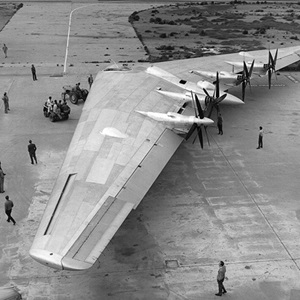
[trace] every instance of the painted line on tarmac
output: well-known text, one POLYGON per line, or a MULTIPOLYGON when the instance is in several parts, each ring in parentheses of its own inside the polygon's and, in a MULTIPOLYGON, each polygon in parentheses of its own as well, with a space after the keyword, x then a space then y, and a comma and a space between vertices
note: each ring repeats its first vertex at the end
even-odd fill
POLYGON ((286 75, 286 77, 290 80, 295 83, 299 83, 299 81, 294 77, 290 75, 286 75))

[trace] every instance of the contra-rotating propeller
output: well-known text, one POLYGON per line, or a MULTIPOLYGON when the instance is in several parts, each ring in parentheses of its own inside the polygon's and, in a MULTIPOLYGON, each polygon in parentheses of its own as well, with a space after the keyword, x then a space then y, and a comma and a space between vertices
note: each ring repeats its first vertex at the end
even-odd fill
MULTIPOLYGON (((203 139, 202 130, 201 128, 202 124, 194 123, 193 124, 190 129, 185 138, 185 140, 188 140, 196 129, 197 129, 197 134, 193 141, 193 143, 194 143, 198 135, 201 147, 203 150, 203 139)), ((195 113, 195 117, 197 118, 204 119, 204 113, 201 106, 200 102, 196 94, 193 95, 193 92, 191 92, 192 101, 195 113)), ((204 126, 207 139, 209 145, 210 145, 208 136, 206 126, 204 126)))
POLYGON ((270 51, 269 52, 269 57, 267 69, 268 73, 268 77, 269 89, 271 88, 271 81, 272 73, 274 72, 276 77, 276 62, 277 60, 278 48, 275 53, 274 59, 270 51))
POLYGON ((205 88, 203 88, 203 92, 204 91, 206 95, 205 99, 206 111, 209 111, 208 116, 206 117, 210 118, 211 114, 212 114, 213 108, 216 108, 218 114, 219 112, 219 103, 223 101, 226 98, 227 94, 222 94, 224 95, 220 96, 219 79, 219 74, 217 71, 216 75, 215 90, 213 96, 210 96, 205 88))
POLYGON ((249 70, 247 66, 244 60, 244 66, 242 76, 241 83, 242 81, 242 99, 244 102, 245 96, 245 90, 248 84, 251 90, 251 85, 250 81, 252 74, 253 69, 255 60, 253 60, 249 70))

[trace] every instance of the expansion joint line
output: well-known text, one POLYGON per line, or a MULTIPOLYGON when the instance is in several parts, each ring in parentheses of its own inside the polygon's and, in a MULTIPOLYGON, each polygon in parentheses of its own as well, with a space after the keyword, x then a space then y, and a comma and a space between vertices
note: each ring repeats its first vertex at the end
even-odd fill
POLYGON ((265 221, 268 225, 274 234, 277 238, 280 243, 285 250, 288 255, 293 262, 297 269, 300 270, 300 268, 297 264, 296 261, 291 254, 285 245, 282 241, 277 233, 274 228, 268 220, 265 214, 262 210, 259 205, 249 191, 241 179, 238 175, 234 168, 224 153, 222 149, 212 135, 210 135, 211 139, 213 139, 219 150, 222 154, 227 163, 238 180, 259 211, 260 213, 263 217, 265 221))

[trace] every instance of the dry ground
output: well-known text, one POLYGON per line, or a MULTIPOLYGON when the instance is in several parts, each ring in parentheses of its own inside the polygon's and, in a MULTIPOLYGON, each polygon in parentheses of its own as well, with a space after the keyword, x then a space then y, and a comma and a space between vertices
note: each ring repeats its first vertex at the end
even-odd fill
POLYGON ((213 53, 227 53, 268 48, 277 48, 297 45, 300 34, 300 5, 295 3, 258 3, 229 4, 208 2, 210 4, 200 3, 192 3, 172 4, 132 13, 130 20, 149 55, 149 61, 164 61, 174 59, 197 57, 213 53))
MULTIPOLYGON (((2 30, 9 21, 16 11, 22 7, 24 5, 12 3, 0 3, 0 31, 2 30)), ((1 44, 1 40, 0 42, 1 44)))

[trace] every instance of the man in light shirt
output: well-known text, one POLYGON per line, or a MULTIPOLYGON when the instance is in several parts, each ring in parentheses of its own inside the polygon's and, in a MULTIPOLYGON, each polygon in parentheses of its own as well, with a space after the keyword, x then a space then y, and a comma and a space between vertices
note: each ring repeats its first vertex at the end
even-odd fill
POLYGON ((219 264, 219 268, 217 278, 219 292, 216 294, 214 295, 221 296, 222 296, 223 293, 227 293, 227 292, 223 284, 225 277, 226 269, 225 265, 223 261, 220 261, 219 264))
POLYGON ((259 128, 259 132, 258 145, 257 149, 263 148, 263 132, 264 134, 263 129, 263 128, 261 125, 259 128))

